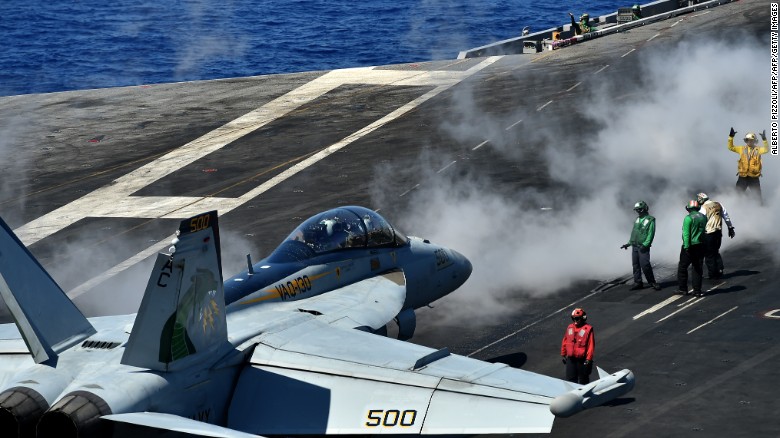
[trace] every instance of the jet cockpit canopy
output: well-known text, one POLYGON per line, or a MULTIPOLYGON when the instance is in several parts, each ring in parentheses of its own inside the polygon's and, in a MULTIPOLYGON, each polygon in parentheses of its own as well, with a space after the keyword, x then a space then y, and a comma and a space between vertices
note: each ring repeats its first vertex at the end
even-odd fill
POLYGON ((346 249, 358 249, 388 247, 397 247, 405 245, 408 241, 402 233, 398 232, 379 214, 367 208, 356 206, 348 206, 329 210, 311 217, 295 229, 269 257, 269 261, 278 262, 307 259, 323 253, 346 249))

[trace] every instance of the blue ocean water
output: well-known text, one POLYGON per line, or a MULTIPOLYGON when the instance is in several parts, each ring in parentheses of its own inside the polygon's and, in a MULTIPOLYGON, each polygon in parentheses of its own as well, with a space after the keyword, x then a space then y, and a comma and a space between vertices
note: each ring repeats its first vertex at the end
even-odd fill
POLYGON ((587 11, 593 16, 610 13, 630 4, 620 0, 597 0, 586 3, 569 0, 405 0, 282 0, 114 0, 110 2, 91 0, 2 0, 0 9, 0 96, 82 89, 306 71, 456 58, 459 51, 518 36, 524 26, 530 26, 533 32, 566 23, 569 10, 576 15, 587 11))

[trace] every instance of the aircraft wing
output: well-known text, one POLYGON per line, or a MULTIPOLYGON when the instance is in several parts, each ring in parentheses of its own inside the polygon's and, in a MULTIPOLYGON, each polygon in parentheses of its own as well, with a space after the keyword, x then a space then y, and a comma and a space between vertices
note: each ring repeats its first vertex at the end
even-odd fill
POLYGON ((331 325, 327 321, 314 317, 306 322, 260 336, 248 366, 241 372, 229 410, 227 427, 249 433, 267 435, 302 434, 466 434, 489 433, 545 433, 551 430, 554 416, 551 410, 562 417, 622 395, 633 387, 633 375, 627 370, 600 379, 588 385, 582 386, 500 364, 493 364, 393 339, 331 325))
POLYGON ((332 291, 304 300, 289 302, 277 307, 287 307, 317 315, 323 320, 332 325, 347 328, 360 328, 369 327, 374 330, 383 327, 401 311, 406 297, 406 281, 402 271, 394 271, 366 279, 332 291))

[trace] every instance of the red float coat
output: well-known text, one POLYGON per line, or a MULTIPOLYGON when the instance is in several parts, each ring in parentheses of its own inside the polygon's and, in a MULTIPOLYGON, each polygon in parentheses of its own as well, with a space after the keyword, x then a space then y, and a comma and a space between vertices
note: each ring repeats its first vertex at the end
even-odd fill
POLYGON ((595 345, 595 339, 592 326, 586 323, 578 327, 572 322, 567 328, 563 338, 561 349, 561 355, 566 357, 583 358, 589 361, 593 360, 595 345))

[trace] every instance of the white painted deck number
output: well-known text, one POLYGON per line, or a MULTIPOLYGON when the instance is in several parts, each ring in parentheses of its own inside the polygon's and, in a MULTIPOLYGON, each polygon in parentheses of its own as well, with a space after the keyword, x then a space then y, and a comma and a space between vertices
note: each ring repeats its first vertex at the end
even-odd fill
POLYGON ((380 426, 389 427, 394 427, 399 425, 403 427, 413 426, 416 420, 417 410, 406 410, 402 411, 398 410, 369 410, 367 416, 368 421, 364 424, 369 427, 376 427, 380 426))

